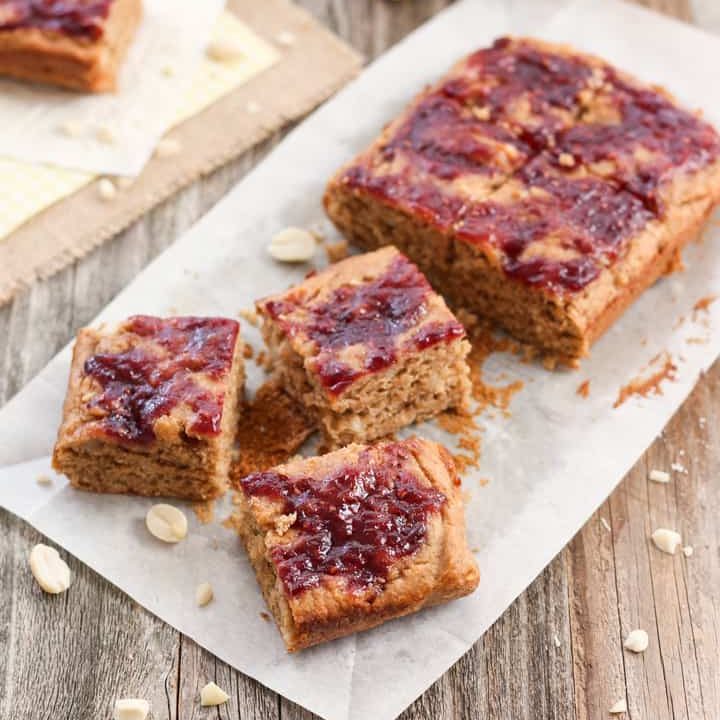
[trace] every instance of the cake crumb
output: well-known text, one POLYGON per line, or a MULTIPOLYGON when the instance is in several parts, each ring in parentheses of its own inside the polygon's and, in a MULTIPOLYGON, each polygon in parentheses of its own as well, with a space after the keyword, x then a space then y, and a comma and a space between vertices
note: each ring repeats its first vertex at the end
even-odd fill
POLYGON ((214 599, 214 593, 211 585, 207 582, 203 582, 197 586, 195 596, 197 606, 203 607, 209 604, 214 599))
POLYGON ((278 535, 283 536, 287 531, 294 524, 297 519, 297 513, 293 512, 293 513, 276 517, 274 521, 275 530, 278 535))
POLYGON ((669 483, 671 478, 668 472, 654 469, 650 471, 648 476, 649 480, 659 483, 669 483))
POLYGON ((233 513, 224 519, 221 523, 223 527, 227 529, 236 532, 238 535, 240 530, 241 525, 241 521, 238 513, 233 513))
POLYGON ((627 704, 625 699, 620 699, 609 708, 608 712, 611 714, 621 714, 627 712, 627 704))
POLYGON ((254 327, 258 327, 260 323, 260 318, 258 312, 253 308, 242 308, 238 314, 242 318, 252 326, 254 327))
POLYGON ((98 193, 101 199, 105 201, 109 201, 115 198, 117 194, 117 189, 113 182, 108 178, 101 178, 98 182, 98 193))
POLYGON ((285 392, 278 377, 271 377, 258 390, 252 402, 247 403, 241 415, 236 434, 236 442, 240 449, 239 456, 232 464, 230 473, 232 478, 239 479, 251 473, 264 470, 287 461, 299 448, 316 427, 315 423, 309 418, 301 406, 285 392))
POLYGON ((329 263, 335 263, 349 256, 349 246, 348 242, 343 240, 338 242, 325 244, 325 251, 329 263))
POLYGON ((667 554, 674 555, 678 547, 682 541, 681 535, 675 531, 664 528, 659 528, 652 533, 651 538, 656 547, 663 552, 667 554))
POLYGON ((687 468, 685 466, 678 462, 673 462, 671 465, 671 469, 675 472, 684 474, 688 474, 687 468))
POLYGON ((491 479, 486 477, 482 477, 478 479, 478 483, 480 487, 484 487, 488 485, 491 479))
POLYGON ((717 299, 717 295, 708 295, 699 299, 693 306, 693 317, 695 318, 701 312, 707 312, 711 304, 717 299))
POLYGON ((111 145, 116 142, 116 136, 112 129, 106 126, 100 126, 97 130, 95 135, 98 141, 102 142, 104 144, 111 145))
POLYGON ((268 612, 263 611, 259 613, 260 617, 267 622, 271 622, 271 617, 268 612))
POLYGON ((207 524, 213 521, 214 517, 214 500, 206 500, 192 503, 192 508, 199 522, 203 524, 207 524))
POLYGON ((628 650, 635 653, 642 653, 647 649, 649 642, 648 634, 645 630, 639 629, 635 629, 630 632, 624 641, 623 647, 628 650))
POLYGON ((576 391, 577 395, 578 395, 584 398, 588 397, 590 393, 590 380, 584 380, 578 387, 576 391))
POLYGON ((277 43, 281 45, 286 47, 290 47, 294 45, 296 41, 296 38, 294 34, 288 31, 283 31, 277 34, 276 39, 277 43))
POLYGON ((671 356, 665 352, 656 356, 649 362, 649 368, 659 365, 659 368, 648 375, 635 377, 627 384, 621 387, 617 398, 613 406, 615 408, 619 407, 631 396, 647 397, 651 394, 662 395, 661 383, 665 380, 674 381, 676 377, 677 366, 673 362, 671 356))
POLYGON ((252 359, 254 355, 254 351, 253 348, 250 344, 246 343, 245 342, 243 349, 243 355, 244 359, 252 359))

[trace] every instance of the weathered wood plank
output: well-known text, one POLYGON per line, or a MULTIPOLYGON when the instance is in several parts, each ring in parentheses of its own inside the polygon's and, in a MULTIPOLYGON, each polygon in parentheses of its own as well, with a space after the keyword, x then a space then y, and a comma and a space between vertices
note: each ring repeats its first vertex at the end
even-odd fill
MULTIPOLYGON (((659 440, 568 547, 540 576, 475 647, 403 714, 404 720, 424 718, 555 718, 559 720, 607 718, 607 708, 627 691, 631 718, 682 718, 714 720, 720 716, 720 594, 720 527, 718 402, 720 391, 720 370, 717 366, 701 383, 659 440), (691 558, 662 556, 647 540, 659 523, 678 528, 696 551, 691 558), (668 466, 681 452, 688 470, 666 487, 647 483, 647 468, 668 466), (651 645, 645 655, 635 656, 622 649, 623 637, 636 626, 648 630, 651 645)), ((199 706, 199 688, 212 678, 231 695, 231 702, 212 715, 224 718, 309 718, 313 716, 223 664, 187 638, 183 638, 72 558, 68 559, 76 579, 72 595, 51 599, 41 595, 28 572, 25 555, 40 536, 8 513, 0 512, 0 588, 0 718, 107 718, 114 699, 123 694, 142 695, 152 701, 155 720, 209 717, 199 706)), ((146 264, 222 196, 278 138, 182 192, 96 252, 51 279, 28 290, 0 312, 0 403, 12 396, 84 324, 146 264)), ((447 3, 442 0, 390 2, 379 0, 303 0, 302 4, 371 59, 447 3)), ((692 5, 705 4, 705 0, 646 0, 644 4, 690 20, 692 5)))

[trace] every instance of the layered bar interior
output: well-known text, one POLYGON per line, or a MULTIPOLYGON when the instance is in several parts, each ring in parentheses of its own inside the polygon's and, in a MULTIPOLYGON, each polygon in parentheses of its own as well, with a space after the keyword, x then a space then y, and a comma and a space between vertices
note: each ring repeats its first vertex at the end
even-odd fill
POLYGON ((675 267, 682 246, 697 233, 720 197, 720 139, 714 129, 697 115, 683 109, 662 89, 646 86, 595 57, 531 39, 504 38, 462 60, 440 82, 419 95, 367 150, 339 171, 326 188, 325 205, 329 216, 354 244, 367 249, 393 244, 415 261, 450 303, 481 315, 550 356, 573 365, 627 306, 662 274, 675 267))
POLYGON ((381 443, 371 447, 353 445, 320 457, 297 460, 264 472, 253 474, 239 481, 237 524, 268 605, 290 652, 379 625, 388 620, 468 594, 476 588, 479 578, 477 566, 467 544, 460 482, 448 451, 431 441, 412 438, 402 442, 381 443))
POLYGON ((45 83, 82 91, 101 92, 115 89, 119 67, 133 38, 141 17, 141 0, 4 0, 0 5, 0 74, 20 79, 45 83))
POLYGON ((263 319, 263 335, 275 359, 277 369, 288 392, 308 409, 317 419, 330 446, 375 440, 449 408, 465 408, 470 390, 469 372, 465 359, 470 349, 463 328, 414 264, 392 247, 342 260, 283 293, 260 300, 256 305, 263 319))
POLYGON ((73 487, 100 492, 168 496, 198 500, 215 497, 225 491, 244 381, 242 345, 237 321, 223 318, 180 317, 162 319, 148 316, 134 316, 112 328, 80 329, 75 346, 63 416, 53 456, 53 468, 67 475, 73 487))

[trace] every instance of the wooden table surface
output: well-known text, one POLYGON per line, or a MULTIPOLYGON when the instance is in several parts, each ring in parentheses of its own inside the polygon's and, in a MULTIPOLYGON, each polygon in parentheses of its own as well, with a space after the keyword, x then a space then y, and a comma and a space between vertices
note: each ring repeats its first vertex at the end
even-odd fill
MULTIPOLYGON (((459 718, 576 720, 607 718, 610 705, 625 697, 633 720, 720 719, 720 523, 720 365, 715 365, 658 439, 589 522, 472 649, 401 716, 407 720, 459 718), (693 557, 663 555, 649 545, 649 533, 659 526, 678 529, 695 550, 693 557), (677 459, 689 470, 667 486, 646 481, 649 468, 668 468, 677 459), (648 651, 638 656, 623 650, 622 639, 633 628, 647 629, 650 640, 648 651)), ((73 558, 68 559, 74 576, 72 591, 49 603, 28 572, 27 553, 43 537, 7 512, 0 511, 0 719, 5 720, 98 720, 109 718, 115 698, 131 695, 151 700, 155 720, 215 717, 248 720, 308 718, 312 715, 234 670, 149 613, 73 558), (199 689, 211 678, 232 695, 229 703, 214 711, 199 708, 199 689)), ((109 243, 56 276, 33 287, 0 312, 0 405, 11 397, 146 264, 217 201, 281 139, 282 134, 176 196, 109 243)), ((368 57, 375 57, 446 4, 443 0, 304 0, 301 4, 368 57)), ((649 0, 646 5, 720 29, 717 0, 649 0)))

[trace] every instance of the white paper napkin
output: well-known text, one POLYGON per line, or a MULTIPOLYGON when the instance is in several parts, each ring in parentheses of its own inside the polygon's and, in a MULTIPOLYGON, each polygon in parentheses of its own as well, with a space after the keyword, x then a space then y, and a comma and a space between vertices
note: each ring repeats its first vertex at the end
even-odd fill
MULTIPOLYGON (((219 524, 201 525, 191 516, 189 539, 175 547, 160 547, 142 528, 149 499, 85 494, 68 489, 60 478, 52 489, 34 483, 37 473, 48 473, 48 459, 59 420, 70 355, 66 349, 0 412, 0 489, 0 503, 27 520, 153 612, 238 669, 329 720, 393 719, 468 649, 571 538, 654 439, 720 351, 720 301, 692 321, 693 304, 720 286, 720 234, 716 223, 709 226, 703 244, 692 244, 686 252, 687 272, 661 281, 644 295, 595 347, 578 372, 548 372, 505 355, 494 355, 486 365, 487 381, 523 379, 524 389, 513 399, 510 418, 498 413, 481 417, 483 448, 481 467, 466 474, 468 533, 482 572, 480 588, 472 596, 294 656, 286 655, 275 626, 258 618, 265 606, 237 538, 219 524), (618 391, 661 351, 670 352, 678 368, 676 381, 663 383, 663 395, 630 400, 613 410, 618 391), (217 590, 213 606, 201 612, 194 606, 193 587, 207 579, 217 590), (580 399, 575 390, 585 379, 591 379, 590 397, 580 399)), ((256 298, 299 280, 305 271, 273 263, 264 248, 273 233, 288 225, 311 225, 322 220, 320 201, 325 181, 341 163, 366 144, 421 86, 440 75, 456 58, 506 32, 533 32, 579 45, 622 62, 625 68, 669 87, 717 123, 720 119, 720 85, 714 81, 720 42, 707 34, 616 2, 587 0, 555 13, 557 3, 518 4, 465 2, 448 10, 392 50, 297 129, 225 199, 180 240, 155 261, 99 316, 116 320, 135 312, 234 315, 256 298)), ((456 440, 427 423, 418 432, 451 444, 456 440)), ((249 362, 251 388, 260 382, 260 372, 249 362)), ((258 331, 245 327, 245 337, 259 347, 258 331)))
POLYGON ((99 174, 137 175, 151 154, 158 140, 174 121, 225 1, 220 0, 143 0, 143 18, 121 69, 117 93, 86 94, 0 78, 0 156, 26 161, 67 167, 99 174), (82 137, 69 137, 60 130, 68 122, 82 129, 82 137), (97 136, 112 133, 111 143, 97 136))

